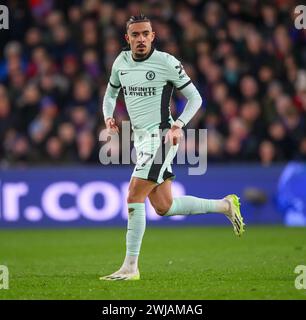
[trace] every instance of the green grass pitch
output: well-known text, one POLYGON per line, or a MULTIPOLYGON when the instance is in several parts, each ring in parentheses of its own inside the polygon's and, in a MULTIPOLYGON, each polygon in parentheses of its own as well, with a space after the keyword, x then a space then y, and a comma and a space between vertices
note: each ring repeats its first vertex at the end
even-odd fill
POLYGON ((0 299, 169 299, 306 299, 306 290, 295 290, 294 281, 297 275, 293 271, 298 264, 306 265, 306 228, 262 227, 249 227, 242 238, 237 238, 230 227, 206 227, 158 228, 147 226, 140 259, 141 281, 100 282, 97 277, 116 271, 122 261, 125 251, 125 229, 121 228, 38 230, 0 230, 0 265, 7 265, 9 269, 9 290, 0 290, 0 299))

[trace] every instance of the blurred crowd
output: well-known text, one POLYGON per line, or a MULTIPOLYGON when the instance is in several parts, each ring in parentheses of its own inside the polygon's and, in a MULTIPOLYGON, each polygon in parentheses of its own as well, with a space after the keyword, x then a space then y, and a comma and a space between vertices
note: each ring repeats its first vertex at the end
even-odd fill
MULTIPOLYGON (((10 15, 10 31, 0 30, 1 49, 0 66, 0 162, 2 166, 50 164, 99 164, 99 133, 104 127, 101 103, 106 87, 113 61, 125 45, 124 35, 126 22, 131 15, 137 15, 141 12, 151 18, 156 36, 154 46, 175 56, 181 61, 204 99, 204 105, 187 127, 208 129, 208 157, 210 162, 258 161, 264 165, 294 159, 306 160, 306 30, 299 30, 294 27, 296 1, 287 0, 263 1, 254 0, 210 1, 191 0, 179 1, 156 0, 142 1, 106 1, 92 0, 82 1, 38 0, 18 1, 10 0, 8 4, 10 15)), ((182 111, 185 104, 184 98, 176 91, 172 103, 172 112, 175 119, 182 111)), ((122 93, 117 100, 116 115, 117 123, 128 119, 122 93)), ((194 143, 187 141, 187 148, 194 143)))

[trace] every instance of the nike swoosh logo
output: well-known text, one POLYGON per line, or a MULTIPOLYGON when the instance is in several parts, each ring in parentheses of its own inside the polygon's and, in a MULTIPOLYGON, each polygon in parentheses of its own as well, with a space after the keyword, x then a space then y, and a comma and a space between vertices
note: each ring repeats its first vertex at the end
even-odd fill
POLYGON ((145 169, 143 168, 136 168, 135 171, 139 171, 145 169))
POLYGON ((129 72, 121 72, 120 75, 125 75, 129 72))

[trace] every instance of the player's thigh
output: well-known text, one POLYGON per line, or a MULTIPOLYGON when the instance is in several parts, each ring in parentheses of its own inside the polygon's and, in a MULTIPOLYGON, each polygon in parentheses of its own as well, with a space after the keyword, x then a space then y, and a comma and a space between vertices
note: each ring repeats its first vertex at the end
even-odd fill
POLYGON ((142 179, 136 177, 132 177, 132 178, 129 185, 128 192, 128 196, 127 201, 128 203, 143 202, 150 193, 154 188, 156 185, 156 183, 148 180, 142 179))
POLYGON ((172 192, 172 183, 171 179, 167 179, 162 183, 154 188, 150 193, 148 197, 151 203, 155 210, 158 214, 163 215, 169 210, 172 204, 173 199, 172 192))

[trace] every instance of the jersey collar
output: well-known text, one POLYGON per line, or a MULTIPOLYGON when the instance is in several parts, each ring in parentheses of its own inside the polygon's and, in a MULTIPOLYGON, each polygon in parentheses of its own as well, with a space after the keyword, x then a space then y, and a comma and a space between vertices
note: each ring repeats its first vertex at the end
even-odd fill
POLYGON ((132 59, 136 62, 141 62, 146 60, 151 56, 154 51, 154 47, 152 46, 150 51, 148 55, 144 58, 137 59, 136 60, 133 56, 131 52, 132 59))

